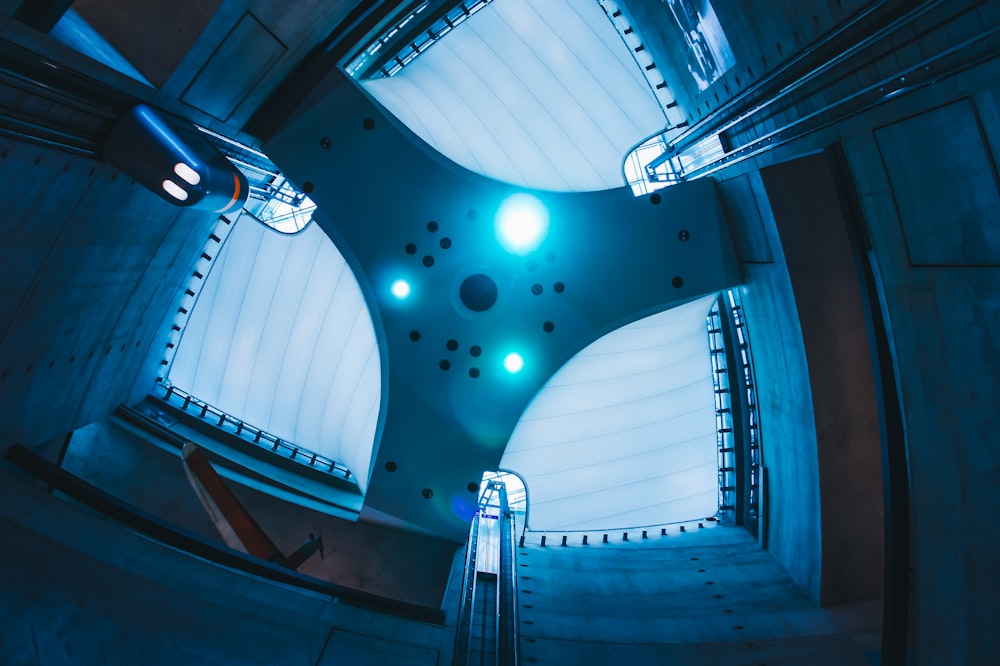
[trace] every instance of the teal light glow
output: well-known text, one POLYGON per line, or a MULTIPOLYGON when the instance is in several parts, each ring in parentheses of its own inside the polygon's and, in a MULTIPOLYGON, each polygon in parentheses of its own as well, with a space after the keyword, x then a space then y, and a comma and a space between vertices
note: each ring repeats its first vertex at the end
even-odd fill
POLYGON ((514 374, 520 372, 524 365, 523 357, 516 353, 509 353, 504 359, 503 363, 505 368, 509 373, 514 374))
POLYGON ((549 212, 542 202, 530 194, 518 193, 506 199, 501 205, 496 215, 495 228, 498 241, 505 250, 518 255, 525 255, 538 248, 548 233, 549 219, 549 212))
POLYGON ((402 300, 410 296, 411 290, 410 284, 405 280, 399 279, 392 283, 390 290, 392 295, 398 299, 402 300))

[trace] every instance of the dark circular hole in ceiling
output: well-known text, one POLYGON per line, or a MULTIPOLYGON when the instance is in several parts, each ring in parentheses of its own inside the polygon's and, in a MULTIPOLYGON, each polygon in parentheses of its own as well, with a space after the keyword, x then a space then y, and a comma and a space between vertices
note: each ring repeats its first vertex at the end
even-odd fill
POLYGON ((416 342, 420 340, 421 336, 420 332, 417 330, 411 330, 409 334, 409 339, 414 342, 416 342))
POLYGON ((375 123, 374 119, 370 118, 365 118, 362 123, 364 130, 371 130, 375 127, 375 123))
POLYGON ((682 230, 678 233, 678 237, 680 241, 685 242, 690 239, 690 232, 687 230, 682 230))
POLYGON ((671 283, 674 288, 678 288, 682 287, 684 282, 682 278, 678 276, 679 277, 674 277, 671 282, 671 283))
POLYGON ((554 323, 550 321, 545 321, 542 326, 544 331, 547 332, 552 332, 554 329, 554 323))
POLYGON ((498 288, 493 279, 484 274, 475 274, 469 276, 462 282, 459 293, 461 302, 470 310, 477 312, 482 312, 487 310, 495 304, 498 296, 498 288))
POLYGON ((661 195, 658 193, 654 193, 650 195, 649 200, 653 205, 657 205, 661 203, 662 199, 661 195))
POLYGON ((536 283, 532 285, 531 290, 532 294, 537 295, 541 295, 543 292, 543 285, 536 283))
POLYGON ((565 290, 565 285, 562 281, 558 281, 554 283, 553 288, 556 293, 563 293, 565 290))
POLYGON ((477 378, 480 376, 480 372, 479 368, 475 367, 473 367, 469 369, 469 374, 471 378, 477 378))
POLYGON ((450 362, 446 359, 442 359, 439 363, 439 366, 441 370, 445 371, 449 370, 451 366, 450 362))
POLYGON ((453 339, 449 339, 446 343, 447 350, 453 351, 457 350, 459 345, 457 341, 453 339))
POLYGON ((417 247, 414 243, 410 243, 405 246, 405 250, 406 254, 410 255, 414 255, 417 251, 417 247))
POLYGON ((310 181, 305 181, 307 182, 303 183, 302 190, 304 193, 308 194, 313 192, 315 188, 314 184, 310 181))
POLYGON ((438 231, 439 227, 438 222, 434 221, 429 221, 427 224, 427 228, 429 232, 433 233, 438 231))
POLYGON ((423 265, 427 267, 432 267, 435 261, 432 255, 425 255, 422 260, 423 265))
POLYGON ((425 488, 422 492, 422 496, 426 499, 430 499, 434 496, 433 490, 429 488, 425 488))
POLYGON ((393 461, 387 461, 385 464, 385 468, 389 473, 396 471, 397 467, 397 464, 393 461))
POLYGON ((479 484, 476 482, 470 482, 467 486, 468 491, 472 493, 477 493, 479 489, 479 484))
POLYGON ((447 250, 452 246, 452 242, 450 238, 446 237, 442 237, 439 242, 441 248, 447 250))
POLYGON ((470 355, 474 357, 479 357, 482 353, 481 347, 477 345, 473 345, 470 349, 470 355))

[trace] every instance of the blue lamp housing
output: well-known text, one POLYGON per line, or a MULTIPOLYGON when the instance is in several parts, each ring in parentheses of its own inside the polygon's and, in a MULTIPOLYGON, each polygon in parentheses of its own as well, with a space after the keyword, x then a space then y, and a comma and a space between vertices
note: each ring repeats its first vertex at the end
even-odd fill
POLYGON ((103 144, 102 155, 103 159, 172 204, 225 214, 240 210, 247 200, 249 189, 247 179, 230 161, 192 127, 184 127, 167 120, 164 115, 148 105, 140 104, 127 111, 114 126, 103 144))

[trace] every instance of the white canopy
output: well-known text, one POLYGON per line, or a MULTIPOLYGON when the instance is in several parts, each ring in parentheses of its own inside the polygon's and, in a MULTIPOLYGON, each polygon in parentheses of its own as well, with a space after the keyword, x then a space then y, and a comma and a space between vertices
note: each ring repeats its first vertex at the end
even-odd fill
POLYGON ((718 507, 718 461, 714 395, 706 320, 714 295, 629 324, 597 340, 575 356, 550 379, 529 406, 513 432, 500 466, 520 473, 527 482, 531 529, 541 530, 575 530, 646 526, 714 516, 718 507))
POLYGON ((596 0, 498 0, 479 10, 392 77, 367 80, 364 87, 405 125, 445 156, 471 170, 495 179, 533 188, 566 191, 604 190, 625 185, 622 169, 624 155, 645 138, 664 129, 666 118, 630 51, 596 0))
POLYGON ((364 491, 368 480, 381 398, 381 365, 372 320, 359 285, 345 260, 318 224, 312 224, 299 234, 290 236, 277 233, 245 215, 237 221, 206 280, 177 349, 168 377, 173 384, 226 412, 286 440, 346 464, 364 491))

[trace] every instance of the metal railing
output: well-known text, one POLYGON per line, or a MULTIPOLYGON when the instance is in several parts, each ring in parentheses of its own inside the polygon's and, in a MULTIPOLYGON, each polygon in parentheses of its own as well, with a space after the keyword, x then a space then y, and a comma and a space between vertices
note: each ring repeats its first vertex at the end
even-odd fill
POLYGON ((755 531, 759 517, 762 455, 755 383, 747 326, 741 302, 736 290, 728 290, 714 305, 707 318, 709 342, 716 407, 717 438, 719 455, 719 517, 725 524, 742 524, 755 531))
POLYGON ((361 79, 377 76, 390 77, 395 75, 457 26, 492 2, 494 0, 467 0, 463 2, 444 3, 422 3, 395 22, 391 27, 373 40, 344 68, 352 78, 361 79))
POLYGON ((186 412, 193 407, 190 413, 195 415, 201 420, 227 432, 270 451, 309 467, 341 477, 346 480, 354 481, 350 469, 343 464, 267 432, 242 420, 228 414, 167 382, 163 382, 160 386, 165 392, 163 400, 169 404, 179 403, 179 409, 186 412))
POLYGON ((726 295, 729 305, 736 337, 733 343, 739 349, 738 358, 740 385, 745 397, 745 410, 747 444, 746 448, 748 517, 754 521, 759 520, 762 455, 758 408, 755 379, 748 330, 741 301, 736 290, 729 290, 726 295))
POLYGON ((495 666, 516 666, 519 662, 519 634, 516 550, 516 526, 514 516, 507 499, 505 483, 490 479, 480 498, 479 506, 472 520, 467 548, 453 662, 454 666, 467 666, 473 663, 491 663, 495 666), (480 576, 479 559, 482 545, 499 548, 497 576, 480 576), (473 627, 478 617, 483 623, 482 631, 491 630, 493 650, 488 653, 483 650, 486 641, 477 649, 473 649, 472 641, 473 627), (477 594, 484 594, 488 603, 491 591, 482 585, 493 585, 494 602, 492 610, 496 617, 477 616, 475 609, 477 594), (479 539, 482 518, 498 521, 499 539, 483 545, 479 539), (488 620, 495 620, 491 627, 487 627, 488 620), (478 660, 472 659, 473 651, 477 654, 478 660))
POLYGON ((280 233, 293 234, 301 230, 311 222, 316 206, 309 197, 290 182, 266 154, 247 145, 201 126, 195 125, 196 129, 247 178, 249 189, 249 198, 243 209, 262 223, 280 233))
POLYGON ((719 498, 718 502, 719 518, 726 524, 736 523, 737 497, 737 476, 736 471, 737 455, 732 416, 732 407, 726 357, 726 346, 719 303, 717 301, 707 316, 707 321, 712 381, 714 390, 718 459, 719 498))

